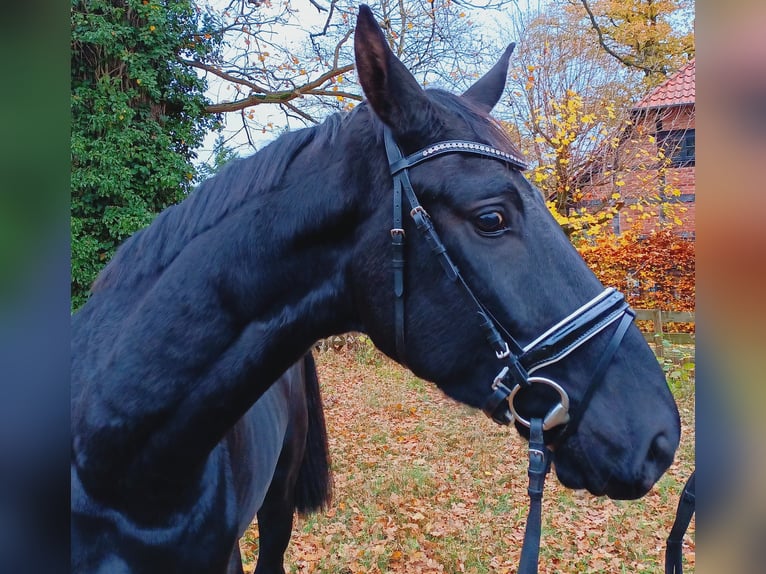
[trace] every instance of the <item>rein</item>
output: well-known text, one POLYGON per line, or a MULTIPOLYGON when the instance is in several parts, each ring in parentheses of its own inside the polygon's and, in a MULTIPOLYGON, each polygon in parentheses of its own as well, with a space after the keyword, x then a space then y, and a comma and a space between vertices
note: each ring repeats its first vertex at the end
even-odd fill
POLYGON ((529 485, 530 507, 518 574, 533 574, 537 572, 541 529, 541 503, 545 476, 549 470, 552 455, 543 438, 543 431, 564 425, 556 440, 560 443, 575 432, 585 410, 598 387, 634 316, 623 295, 612 288, 608 288, 544 332, 526 346, 521 346, 483 304, 466 282, 450 257, 429 216, 418 200, 409 178, 408 169, 434 157, 450 153, 463 153, 499 160, 521 171, 527 167, 520 157, 477 142, 454 140, 439 142, 405 157, 396 143, 390 129, 384 127, 385 148, 393 181, 392 265, 394 277, 394 310, 396 351, 400 360, 405 361, 404 267, 405 263, 404 248, 406 237, 403 222, 403 194, 409 205, 409 214, 444 270, 448 280, 459 285, 477 307, 481 327, 488 343, 503 366, 489 387, 489 395, 482 410, 497 423, 505 425, 513 422, 530 428, 529 453, 529 485), (533 372, 561 360, 615 322, 617 326, 593 373, 591 381, 575 413, 570 415, 570 400, 564 387, 545 377, 531 376, 533 372), (535 384, 547 385, 558 392, 559 400, 542 419, 527 420, 515 409, 514 400, 520 390, 530 388, 535 384))
POLYGON ((684 487, 680 497, 677 509, 676 517, 666 542, 665 561, 665 574, 682 574, 683 570, 682 545, 684 536, 687 530, 695 510, 696 501, 695 492, 695 475, 696 471, 693 471, 684 487))

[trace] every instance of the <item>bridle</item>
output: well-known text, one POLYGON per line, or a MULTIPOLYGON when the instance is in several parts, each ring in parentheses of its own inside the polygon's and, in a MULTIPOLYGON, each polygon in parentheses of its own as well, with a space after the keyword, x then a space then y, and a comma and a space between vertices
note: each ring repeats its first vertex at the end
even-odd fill
POLYGON ((527 169, 523 160, 517 156, 477 142, 452 140, 436 143, 405 157, 396 143, 389 129, 384 129, 384 141, 393 180, 392 266, 394 273, 394 295, 395 341, 397 354, 402 361, 406 356, 404 310, 404 256, 405 234, 403 227, 403 194, 409 204, 411 217, 440 263, 448 279, 460 285, 477 308, 481 327, 498 360, 504 363, 491 385, 491 390, 483 408, 484 412, 499 424, 508 424, 514 420, 527 428, 532 424, 515 410, 513 400, 519 391, 535 384, 547 385, 556 390, 561 399, 543 419, 543 431, 564 424, 567 435, 573 433, 585 408, 608 366, 634 316, 623 295, 612 288, 608 288, 544 332, 527 345, 521 346, 479 299, 454 264, 434 227, 428 214, 419 201, 410 182, 408 170, 414 166, 438 156, 450 153, 472 154, 499 160, 519 170, 527 169), (594 371, 591 383, 577 413, 569 415, 569 396, 562 386, 548 378, 532 375, 536 370, 560 361, 618 320, 618 326, 594 371))
POLYGON ((543 439, 543 432, 563 425, 555 440, 559 444, 574 433, 594 393, 603 381, 604 375, 635 315, 622 294, 609 287, 523 347, 519 344, 480 300, 465 280, 447 252, 427 213, 418 200, 409 178, 409 168, 444 154, 458 153, 476 155, 501 161, 522 172, 527 166, 520 157, 478 142, 455 140, 438 142, 407 156, 403 155, 390 130, 384 126, 384 142, 393 182, 392 264, 394 277, 394 314, 396 351, 400 360, 405 360, 404 268, 405 264, 404 249, 406 237, 403 224, 403 195, 408 200, 410 216, 441 265, 449 281, 459 284, 477 308, 481 327, 487 341, 503 365, 489 388, 483 411, 499 424, 509 424, 513 421, 530 429, 529 449, 530 507, 518 574, 536 573, 539 553, 541 501, 545 476, 550 468, 551 452, 543 439), (537 370, 560 361, 615 322, 616 327, 594 370, 590 384, 574 413, 570 413, 570 399, 564 387, 549 378, 531 375, 537 370), (531 388, 535 383, 551 387, 559 394, 559 400, 543 418, 526 419, 515 409, 514 400, 520 390, 531 388))

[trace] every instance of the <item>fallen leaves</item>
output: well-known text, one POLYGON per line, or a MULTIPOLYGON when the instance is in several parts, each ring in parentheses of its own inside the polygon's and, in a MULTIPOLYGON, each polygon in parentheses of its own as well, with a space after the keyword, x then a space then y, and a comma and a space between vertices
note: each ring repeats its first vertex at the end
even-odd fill
MULTIPOLYGON (((320 353, 316 358, 324 398, 333 465, 335 498, 327 512, 296 520, 286 558, 288 572, 345 574, 370 573, 513 573, 517 570, 527 511, 525 442, 511 429, 499 427, 479 413, 456 403, 383 356, 371 360, 367 349, 359 357, 354 348, 320 353)), ((565 489, 552 476, 547 482, 543 505, 543 538, 540 573, 609 572, 655 573, 662 570, 664 541, 671 526, 681 488, 693 467, 693 393, 685 393, 687 404, 680 404, 684 426, 682 447, 674 465, 649 494, 637 502, 612 501, 565 489)), ((257 555, 257 525, 253 526, 241 544, 246 561, 257 555)), ((694 572, 694 521, 684 546, 685 572, 694 572)))

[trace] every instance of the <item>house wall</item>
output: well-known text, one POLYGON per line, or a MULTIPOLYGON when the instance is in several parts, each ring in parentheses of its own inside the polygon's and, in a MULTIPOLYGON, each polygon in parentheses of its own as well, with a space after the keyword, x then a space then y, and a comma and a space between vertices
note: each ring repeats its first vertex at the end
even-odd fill
POLYGON ((624 134, 620 145, 614 150, 609 150, 599 162, 600 169, 596 170, 582 185, 583 205, 594 206, 611 201, 613 193, 618 192, 624 205, 620 212, 618 228, 615 223, 615 231, 622 232, 635 225, 641 233, 649 232, 663 222, 677 217, 682 223, 678 227, 679 233, 693 237, 695 226, 695 166, 662 168, 662 162, 658 160, 658 146, 655 135, 660 131, 695 129, 695 110, 693 104, 661 109, 643 110, 635 115, 635 123, 630 132, 624 134), (663 215, 658 205, 664 196, 672 202, 663 215))

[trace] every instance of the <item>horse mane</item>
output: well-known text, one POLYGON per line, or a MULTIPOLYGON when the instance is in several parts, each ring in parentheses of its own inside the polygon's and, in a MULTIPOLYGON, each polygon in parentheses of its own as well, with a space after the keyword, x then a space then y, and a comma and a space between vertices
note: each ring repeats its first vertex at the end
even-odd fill
POLYGON ((348 114, 336 113, 321 124, 286 133, 252 155, 231 161, 217 174, 201 183, 182 201, 163 210, 150 225, 136 232, 119 247, 112 259, 94 282, 91 291, 96 292, 114 285, 133 286, 144 279, 156 276, 169 265, 192 239, 213 227, 230 214, 256 197, 278 187, 294 159, 309 145, 315 142, 330 148, 348 114))
MULTIPOLYGON (((162 211, 149 226, 136 232, 120 246, 110 262, 97 278, 90 290, 94 293, 111 286, 134 287, 143 280, 154 278, 167 268, 189 242, 253 199, 278 187, 294 159, 308 146, 313 144, 329 151, 344 124, 367 107, 364 102, 349 113, 335 113, 321 124, 292 132, 287 132, 251 156, 231 161, 216 175, 202 182, 181 202, 162 211)), ((474 138, 519 153, 499 123, 470 102, 451 93, 429 88, 426 92, 435 106, 459 117, 474 133, 474 138)), ((437 121, 425 128, 436 138, 448 137, 447 127, 437 121)), ((376 118, 371 120, 373 137, 382 142, 383 124, 376 118)), ((370 110, 369 117, 374 117, 370 110)))

